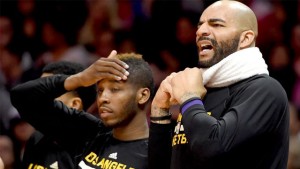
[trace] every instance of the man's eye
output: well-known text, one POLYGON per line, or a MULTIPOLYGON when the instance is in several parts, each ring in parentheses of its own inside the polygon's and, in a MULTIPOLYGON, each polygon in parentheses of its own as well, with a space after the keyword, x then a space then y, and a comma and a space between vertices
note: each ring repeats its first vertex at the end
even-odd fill
POLYGON ((203 23, 198 23, 197 25, 197 29, 199 29, 203 23))
POLYGON ((223 25, 219 24, 213 24, 214 27, 223 27, 223 25))
POLYGON ((97 94, 102 94, 103 92, 103 90, 99 89, 97 90, 97 94))
POLYGON ((112 92, 116 92, 120 90, 121 89, 116 88, 112 88, 111 90, 112 92))

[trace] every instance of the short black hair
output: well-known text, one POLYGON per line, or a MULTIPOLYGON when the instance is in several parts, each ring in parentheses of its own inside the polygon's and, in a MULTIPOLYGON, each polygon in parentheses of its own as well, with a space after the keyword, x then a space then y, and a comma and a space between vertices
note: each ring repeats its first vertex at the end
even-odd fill
MULTIPOLYGON (((80 72, 84 70, 84 66, 78 63, 66 61, 59 61, 57 62, 52 62, 48 64, 42 69, 42 73, 60 74, 67 75, 72 75, 80 72)), ((96 85, 91 85, 93 86, 85 87, 81 87, 77 88, 74 92, 76 92, 81 99, 82 101, 83 106, 83 110, 86 110, 95 102, 96 98, 96 85)))
POLYGON ((120 54, 117 54, 117 57, 124 62, 129 66, 129 69, 127 70, 129 73, 129 75, 127 81, 132 84, 136 85, 138 87, 144 87, 149 88, 150 92, 150 99, 148 100, 152 100, 154 96, 155 87, 154 83, 153 74, 151 69, 148 63, 143 59, 142 55, 135 53, 124 53, 120 54))
POLYGON ((60 74, 68 75, 72 75, 80 72, 84 70, 84 68, 81 64, 73 62, 65 61, 59 61, 57 62, 52 62, 48 64, 43 67, 42 72, 43 73, 60 74))

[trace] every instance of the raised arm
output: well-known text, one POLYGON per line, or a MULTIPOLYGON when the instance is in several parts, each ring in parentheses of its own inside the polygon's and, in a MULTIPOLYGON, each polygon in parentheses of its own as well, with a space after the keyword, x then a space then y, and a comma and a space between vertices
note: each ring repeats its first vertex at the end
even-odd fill
POLYGON ((115 58, 116 52, 117 51, 112 51, 108 58, 101 58, 95 62, 90 66, 86 69, 78 74, 72 75, 66 79, 64 86, 66 90, 70 91, 75 89, 79 87, 83 87, 92 85, 101 80, 101 79, 108 78, 119 80, 126 80, 129 73, 125 70, 129 67, 125 63, 115 58))
MULTIPOLYGON (((260 137, 266 137, 265 141, 270 141, 279 137, 284 137, 281 135, 289 130, 281 131, 280 126, 287 123, 288 109, 288 105, 285 92, 277 92, 282 90, 280 85, 269 77, 260 76, 252 82, 250 78, 247 83, 251 85, 239 85, 239 88, 232 89, 234 97, 228 98, 225 106, 226 108, 219 119, 207 114, 205 107, 205 100, 202 104, 202 86, 197 77, 201 76, 201 72, 192 69, 188 69, 173 78, 171 83, 172 89, 172 93, 177 101, 178 100, 181 106, 182 121, 190 149, 195 157, 199 160, 213 158, 232 151, 242 144, 252 141, 260 137)), ((266 147, 261 147, 266 149, 266 147)))
POLYGON ((11 99, 13 104, 18 110, 22 117, 32 124, 36 128, 42 132, 59 138, 63 138, 72 137, 70 138, 82 137, 94 134, 99 130, 100 121, 90 114, 72 109, 69 108, 59 101, 55 101, 54 99, 68 91, 70 91, 82 86, 89 86, 104 78, 126 79, 127 74, 126 71, 126 65, 119 60, 112 58, 117 52, 112 52, 109 58, 102 58, 83 71, 77 74, 71 76, 57 75, 36 79, 14 87, 11 92, 11 99))
POLYGON ((150 118, 151 122, 150 126, 149 143, 149 169, 163 169, 170 168, 171 154, 171 147, 172 131, 173 129, 171 123, 171 117, 169 113, 169 109, 172 104, 176 104, 176 102, 171 95, 170 90, 171 90, 170 81, 175 74, 175 72, 163 80, 152 102, 151 109, 151 114, 150 118))

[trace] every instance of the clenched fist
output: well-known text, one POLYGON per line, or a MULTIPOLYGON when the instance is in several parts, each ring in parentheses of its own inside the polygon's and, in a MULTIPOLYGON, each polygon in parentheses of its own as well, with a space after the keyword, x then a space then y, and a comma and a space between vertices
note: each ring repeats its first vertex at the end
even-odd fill
POLYGON ((171 93, 175 100, 180 104, 181 104, 185 101, 193 97, 200 97, 202 100, 205 95, 207 91, 203 84, 202 70, 198 68, 187 68, 184 70, 179 72, 171 79, 171 83, 170 84, 172 89, 171 93))

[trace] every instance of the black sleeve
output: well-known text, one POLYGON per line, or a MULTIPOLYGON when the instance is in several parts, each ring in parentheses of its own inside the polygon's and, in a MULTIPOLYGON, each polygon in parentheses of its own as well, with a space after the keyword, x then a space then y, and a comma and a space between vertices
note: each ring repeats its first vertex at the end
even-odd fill
POLYGON ((187 109, 187 110, 183 115, 182 120, 187 138, 189 142, 190 150, 193 151, 194 157, 201 159, 211 158, 231 150, 243 143, 254 138, 256 138, 266 133, 275 133, 279 137, 283 137, 284 133, 281 133, 287 129, 282 130, 279 128, 286 128, 288 119, 288 100, 282 87, 277 83, 271 80, 261 80, 246 86, 241 90, 237 91, 231 99, 230 104, 228 109, 220 119, 217 119, 208 115, 203 105, 194 105, 187 109))
POLYGON ((26 144, 22 160, 22 169, 27 169, 30 164, 30 159, 32 159, 33 153, 32 155, 34 148, 38 143, 39 142, 42 140, 43 136, 43 134, 38 131, 35 131, 26 142, 26 144))
POLYGON ((150 125, 149 144, 148 151, 149 151, 148 155, 149 163, 148 161, 149 167, 149 169, 168 169, 170 168, 171 154, 171 149, 172 125, 170 124, 161 124, 151 123, 150 125))
POLYGON ((60 101, 53 100, 66 92, 64 86, 64 82, 67 76, 59 75, 55 75, 34 80, 18 85, 11 90, 11 100, 13 104, 17 109, 22 117, 35 127, 35 128, 43 133, 56 138, 60 140, 66 140, 74 142, 94 136, 99 131, 101 126, 100 120, 88 113, 69 108, 60 101))

